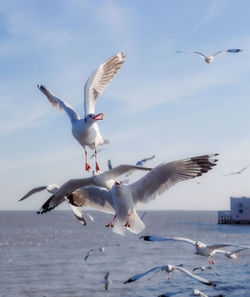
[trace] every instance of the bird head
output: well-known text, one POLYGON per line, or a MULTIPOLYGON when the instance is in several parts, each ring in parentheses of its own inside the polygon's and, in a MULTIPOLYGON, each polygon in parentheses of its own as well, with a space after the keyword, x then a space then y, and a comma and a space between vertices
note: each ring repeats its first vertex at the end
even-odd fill
POLYGON ((103 120, 104 118, 104 114, 102 113, 98 113, 100 114, 88 114, 85 118, 85 122, 90 123, 94 123, 99 120, 103 120))

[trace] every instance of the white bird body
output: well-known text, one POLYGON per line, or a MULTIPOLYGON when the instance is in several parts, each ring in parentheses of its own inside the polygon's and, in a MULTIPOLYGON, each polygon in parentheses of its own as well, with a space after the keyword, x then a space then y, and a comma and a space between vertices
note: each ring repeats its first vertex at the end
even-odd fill
POLYGON ((179 181, 190 179, 201 175, 214 167, 217 160, 212 158, 217 154, 212 155, 208 155, 196 157, 160 164, 135 183, 128 185, 122 184, 116 181, 111 190, 98 188, 94 186, 84 187, 78 189, 69 195, 67 197, 68 201, 75 206, 84 206, 86 200, 95 202, 96 204, 100 203, 102 207, 106 204, 112 207, 115 213, 115 217, 108 226, 111 227, 115 227, 113 230, 118 233, 123 234, 124 230, 120 228, 125 223, 124 227, 128 227, 129 231, 136 233, 141 232, 145 226, 135 210, 135 206, 139 203, 144 203, 155 198, 158 195, 162 193, 179 181), (117 218, 116 225, 113 225, 114 219, 117 218))
POLYGON ((58 97, 42 85, 38 85, 38 87, 45 95, 53 106, 64 110, 70 118, 72 126, 72 134, 84 149, 85 153, 85 169, 89 172, 90 167, 87 161, 87 155, 86 146, 95 150, 96 164, 96 171, 100 170, 97 161, 97 147, 109 142, 102 137, 96 122, 103 119, 103 114, 101 113, 95 115, 95 104, 97 99, 103 92, 107 86, 121 67, 125 57, 123 53, 119 53, 112 57, 99 66, 97 70, 91 75, 85 85, 84 92, 84 118, 80 118, 78 114, 69 104, 58 97))

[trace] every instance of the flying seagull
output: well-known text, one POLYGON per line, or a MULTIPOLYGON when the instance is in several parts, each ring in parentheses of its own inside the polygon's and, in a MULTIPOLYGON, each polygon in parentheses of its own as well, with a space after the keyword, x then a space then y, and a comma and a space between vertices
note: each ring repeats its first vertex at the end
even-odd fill
MULTIPOLYGON (((127 173, 128 172, 133 172, 137 170, 144 171, 149 171, 152 169, 145 167, 123 164, 116 167, 111 170, 98 174, 88 178, 75 179, 71 179, 66 182, 46 201, 42 206, 39 212, 41 214, 45 213, 53 209, 65 201, 65 196, 72 192, 81 187, 90 186, 103 187, 101 188, 111 189, 115 181, 119 176, 127 173)), ((112 206, 109 208, 109 211, 111 207, 111 213, 114 213, 112 206)))
POLYGON ((80 118, 77 112, 65 101, 64 101, 55 95, 48 89, 44 86, 39 84, 38 87, 41 92, 43 92, 53 106, 64 110, 70 118, 72 126, 72 134, 84 149, 85 155, 85 169, 89 172, 90 166, 87 161, 87 153, 86 146, 93 150, 94 150, 95 156, 96 171, 99 171, 99 166, 97 160, 97 146, 105 144, 109 142, 102 137, 97 124, 97 121, 103 119, 104 114, 102 113, 95 114, 95 107, 96 101, 121 67, 124 62, 125 55, 121 52, 109 59, 99 66, 97 70, 91 74, 85 85, 84 94, 84 118, 80 118))
POLYGON ((143 239, 147 241, 173 241, 189 243, 195 247, 195 254, 207 257, 210 264, 214 264, 213 257, 216 253, 222 253, 226 255, 228 253, 228 256, 230 253, 225 251, 220 249, 224 247, 240 247, 246 249, 246 248, 250 248, 250 246, 232 244, 228 243, 217 244, 207 245, 206 244, 199 241, 195 241, 191 239, 180 237, 165 237, 165 238, 153 236, 141 236, 140 239, 143 239))
POLYGON ((204 54, 200 52, 196 51, 176 51, 176 53, 194 53, 199 55, 203 58, 206 63, 210 63, 213 62, 215 56, 219 54, 224 52, 233 53, 237 53, 242 51, 244 50, 236 48, 234 49, 224 49, 217 52, 209 56, 207 56, 204 54))
POLYGON ((116 181, 111 190, 103 189, 94 186, 82 187, 66 196, 69 203, 75 206, 82 207, 87 205, 90 206, 94 203, 99 206, 99 211, 105 211, 105 206, 107 205, 112 206, 115 213, 113 220, 106 226, 110 227, 114 227, 114 232, 122 234, 124 233, 124 227, 128 227, 128 230, 137 234, 145 228, 144 224, 136 212, 135 207, 137 203, 145 203, 156 198, 156 196, 161 194, 166 191, 175 184, 182 181, 200 176, 212 169, 212 167, 216 165, 217 159, 213 158, 218 155, 215 154, 193 157, 167 163, 166 162, 159 165, 153 169, 143 177, 134 183, 126 185, 116 181), (114 226, 114 222, 117 217, 116 223, 114 226))
POLYGON ((152 157, 145 158, 141 160, 136 163, 137 166, 143 166, 145 162, 146 163, 148 161, 153 159, 154 157, 155 159, 155 155, 150 156, 152 157))
POLYGON ((218 276, 220 275, 210 266, 199 266, 201 267, 196 267, 192 269, 192 273, 194 273, 194 271, 201 270, 201 271, 205 271, 207 269, 212 271, 218 276))
POLYGON ((98 248, 89 250, 85 256, 84 261, 86 261, 90 255, 97 251, 98 252, 100 252, 100 254, 104 254, 105 248, 106 247, 102 247, 98 248))
POLYGON ((176 266, 168 264, 169 265, 166 265, 155 267, 142 273, 136 275, 130 278, 126 281, 125 280, 124 284, 136 281, 141 278, 150 273, 153 272, 165 271, 167 273, 174 272, 172 271, 178 270, 182 272, 192 278, 206 285, 211 286, 216 286, 216 284, 199 276, 195 275, 189 271, 180 266, 176 266))
POLYGON ((243 168, 238 171, 234 172, 224 175, 224 176, 237 175, 237 174, 240 175, 242 174, 242 172, 249 168, 249 165, 243 168))

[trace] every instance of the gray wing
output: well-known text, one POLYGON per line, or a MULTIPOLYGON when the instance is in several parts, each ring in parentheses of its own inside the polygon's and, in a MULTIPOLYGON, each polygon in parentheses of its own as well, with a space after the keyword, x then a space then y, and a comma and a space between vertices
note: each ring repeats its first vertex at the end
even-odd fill
POLYGON ((215 167, 217 160, 213 158, 219 154, 210 154, 212 155, 207 155, 189 158, 181 160, 168 163, 164 163, 159 165, 153 169, 142 178, 136 182, 128 186, 133 196, 134 204, 139 202, 144 203, 155 198, 156 196, 161 194, 166 191, 172 186, 181 181, 191 179, 201 175, 211 170, 214 165, 215 167))
POLYGON ((73 108, 72 106, 71 106, 66 102, 59 98, 55 95, 48 89, 45 86, 41 85, 37 85, 39 89, 48 99, 53 106, 56 107, 61 110, 62 109, 66 112, 70 119, 72 123, 75 121, 80 119, 79 115, 77 113, 73 108))
POLYGON ((197 244, 196 243, 196 242, 190 239, 181 237, 168 237, 170 238, 163 237, 165 238, 154 236, 141 236, 140 239, 142 239, 146 241, 155 241, 159 242, 166 241, 177 241, 189 243, 193 245, 197 244))
POLYGON ((42 206, 39 212, 38 213, 42 214, 52 210, 53 209, 58 206, 65 201, 65 196, 76 190, 78 188, 85 186, 93 185, 94 184, 92 178, 84 178, 82 179, 72 179, 64 183, 56 192, 56 193, 51 196, 42 206))
POLYGON ((120 165, 112 169, 101 174, 100 175, 100 176, 104 176, 106 180, 113 179, 115 179, 119 176, 124 174, 128 174, 133 172, 136 170, 146 171, 150 171, 152 168, 143 167, 134 165, 120 165))
POLYGON ((114 210, 112 204, 112 198, 110 193, 108 190, 94 186, 86 186, 88 187, 83 187, 78 189, 70 194, 66 196, 66 200, 71 204, 78 207, 90 207, 106 213, 114 213, 114 210))
POLYGON ((205 247, 212 250, 217 249, 219 249, 225 247, 230 247, 234 246, 232 247, 246 248, 250 248, 250 246, 240 245, 235 244, 221 243, 223 244, 218 244, 208 245, 205 247))
POLYGON ((212 287, 216 286, 216 284, 197 275, 195 275, 189 271, 183 268, 178 266, 174 266, 175 269, 183 272, 190 277, 197 280, 198 281, 204 284, 210 286, 214 286, 212 287))
POLYGON ((27 198, 33 194, 44 190, 48 187, 46 186, 42 186, 34 188, 31 190, 20 199, 17 201, 21 201, 27 198))
POLYGON ((84 259, 86 261, 88 258, 96 249, 92 249, 88 251, 84 259))
POLYGON ((95 106, 96 100, 103 92, 107 86, 121 67, 124 62, 124 58, 125 58, 124 54, 121 52, 114 56, 113 56, 105 62, 99 66, 99 67, 90 77, 86 83, 84 88, 85 94, 84 102, 85 116, 90 113, 95 113, 95 106))
POLYGON ((223 52, 224 52, 228 51, 224 49, 222 50, 221 50, 217 52, 210 56, 214 56, 213 57, 223 52))
POLYGON ((191 52, 199 55, 203 57, 203 58, 207 58, 205 57, 207 56, 202 53, 197 51, 193 51, 191 52))
POLYGON ((130 278, 126 281, 125 280, 124 284, 136 281, 141 278, 152 272, 157 271, 163 270, 162 269, 166 266, 157 266, 159 267, 155 267, 149 270, 147 270, 147 271, 136 275, 130 278))

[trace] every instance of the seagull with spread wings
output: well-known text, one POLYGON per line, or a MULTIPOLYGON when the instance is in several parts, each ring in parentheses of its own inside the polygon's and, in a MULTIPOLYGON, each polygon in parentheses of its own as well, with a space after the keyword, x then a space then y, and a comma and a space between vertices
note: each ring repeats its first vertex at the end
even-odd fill
MULTIPOLYGON (((230 255, 230 254, 234 254, 238 251, 234 251, 234 253, 231 253, 227 251, 221 250, 221 248, 228 247, 239 247, 245 249, 246 249, 250 248, 250 246, 233 244, 227 243, 223 243, 208 245, 199 241, 195 241, 191 239, 182 237, 163 237, 165 238, 154 236, 141 236, 140 239, 143 239, 147 241, 158 241, 156 242, 171 241, 182 242, 190 244, 194 246, 195 248, 195 254, 207 257, 210 264, 214 264, 213 256, 217 253, 222 253, 229 257, 230 259, 230 255)), ((232 259, 234 256, 231 257, 232 259)))
POLYGON ((113 231, 120 234, 124 234, 125 226, 130 231, 137 234, 145 228, 144 224, 138 215, 135 208, 136 204, 141 203, 145 203, 153 199, 157 196, 168 190, 170 187, 179 182, 200 176, 212 169, 212 167, 216 165, 217 159, 213 158, 218 155, 216 154, 193 157, 167 163, 166 162, 159 165, 153 169, 143 177, 134 183, 126 185, 116 181, 111 190, 90 186, 80 188, 65 197, 69 203, 77 207, 90 206, 94 204, 99 205, 99 210, 104 211, 106 204, 113 207, 112 208, 115 213, 113 220, 106 226, 110 227, 114 227, 113 231), (114 223, 115 219, 117 219, 115 226, 114 223))
POLYGON ((64 110, 70 118, 72 126, 72 134, 84 149, 85 155, 85 169, 89 172, 90 166, 87 161, 87 153, 86 146, 94 150, 95 158, 96 171, 99 171, 99 166, 97 160, 97 146, 105 144, 109 141, 103 138, 98 128, 97 121, 103 119, 103 113, 95 114, 95 107, 96 101, 121 67, 124 62, 125 55, 121 52, 102 63, 98 68, 89 78, 85 85, 84 94, 84 118, 80 118, 77 112, 65 101, 64 101, 55 95, 48 89, 44 86, 39 84, 38 87, 41 92, 43 92, 53 106, 64 110))
MULTIPOLYGON (((42 206, 38 213, 42 214, 50 211, 65 201, 65 196, 69 194, 77 189, 81 187, 92 186, 100 187, 102 188, 111 189, 116 179, 121 175, 131 172, 131 173, 138 170, 141 171, 149 171, 152 169, 150 168, 132 165, 123 164, 116 167, 111 170, 98 174, 96 174, 91 177, 87 178, 75 179, 71 179, 66 182, 57 189, 54 193, 42 206)), ((109 213, 114 213, 113 207, 108 203, 106 203, 106 211, 109 213)), ((76 209, 79 217, 82 209, 75 206, 74 209, 75 210, 74 214, 76 215, 76 209)), ((90 206, 92 205, 94 209, 96 205, 93 200, 88 206, 90 206)), ((101 209, 105 209, 104 204, 101 209)))
POLYGON ((156 272, 156 273, 160 271, 165 271, 166 273, 170 273, 175 271, 177 270, 182 272, 188 276, 198 281, 199 282, 209 286, 216 286, 216 284, 199 276, 195 275, 186 269, 180 266, 176 266, 168 264, 169 265, 166 265, 155 267, 142 273, 136 275, 130 278, 126 281, 123 283, 125 284, 137 281, 139 279, 147 275, 152 272, 156 272))
POLYGON ((240 175, 242 174, 242 172, 249 168, 249 165, 243 168, 238 171, 233 172, 228 174, 225 174, 224 176, 237 175, 237 174, 240 175))
POLYGON ((243 50, 236 48, 234 49, 224 49, 217 52, 209 56, 206 55, 200 52, 196 51, 176 51, 176 53, 194 53, 199 55, 203 58, 206 63, 210 63, 213 62, 215 56, 221 53, 226 52, 233 53, 237 53, 243 51, 243 50))

